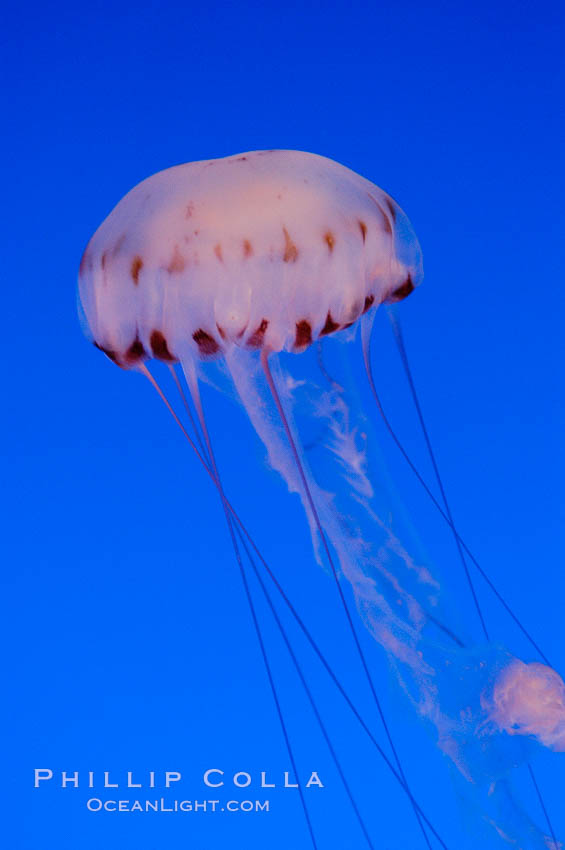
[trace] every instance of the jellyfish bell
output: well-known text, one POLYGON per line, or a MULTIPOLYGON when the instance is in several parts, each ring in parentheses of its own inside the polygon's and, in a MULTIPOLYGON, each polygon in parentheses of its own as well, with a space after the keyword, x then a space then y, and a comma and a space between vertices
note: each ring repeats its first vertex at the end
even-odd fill
MULTIPOLYGON (((123 369, 139 368, 147 358, 182 364, 193 397, 199 396, 195 365, 219 358, 225 363, 238 396, 266 448, 270 465, 282 475, 290 491, 300 493, 317 553, 322 536, 316 516, 321 511, 325 523, 339 535, 327 496, 312 479, 304 481, 304 457, 293 457, 288 444, 302 456, 292 420, 292 393, 279 404, 282 428, 275 427, 265 412, 268 402, 264 392, 278 394, 272 378, 267 389, 254 354, 260 350, 267 379, 271 378, 267 357, 276 352, 303 353, 315 340, 323 340, 357 324, 361 317, 373 315, 378 305, 403 300, 420 284, 423 274, 420 246, 407 217, 395 201, 376 185, 333 160, 309 153, 276 150, 255 152, 177 166, 153 175, 131 190, 107 217, 87 245, 79 269, 79 302, 85 330, 96 346, 123 369)), ((290 384, 280 375, 279 390, 283 395, 290 384)), ((351 440, 343 433, 341 452, 351 440)))
POLYGON ((531 737, 549 749, 559 752, 565 752, 565 684, 557 672, 548 666, 537 662, 525 663, 515 658, 503 668, 496 679, 490 692, 482 695, 481 700, 489 721, 502 731, 511 736, 518 735, 531 737))
POLYGON ((347 327, 375 305, 405 298, 423 279, 419 244, 403 211, 384 191, 347 168, 321 156, 293 151, 257 151, 217 160, 188 163, 159 172, 140 183, 122 199, 90 240, 82 258, 79 276, 79 295, 87 327, 94 343, 121 366, 130 367, 147 357, 170 361, 191 357, 198 359, 220 355, 230 348, 302 351, 315 340, 347 327))

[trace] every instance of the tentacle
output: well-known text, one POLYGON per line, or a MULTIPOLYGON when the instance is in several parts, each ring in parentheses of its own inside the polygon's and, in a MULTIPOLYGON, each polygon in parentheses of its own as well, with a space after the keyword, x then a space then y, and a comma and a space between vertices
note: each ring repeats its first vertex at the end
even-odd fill
POLYGON ((286 646, 307 696, 319 726, 339 774, 366 841, 370 848, 375 850, 364 821, 346 778, 341 764, 316 704, 301 667, 289 641, 287 634, 277 613, 271 598, 241 531, 238 526, 237 532, 260 586, 286 646))
MULTIPOLYGON (((353 715, 387 767, 408 797, 425 824, 444 850, 448 850, 448 847, 424 811, 408 789, 404 780, 382 748, 367 723, 358 710, 313 637, 295 608, 261 552, 258 548, 248 530, 229 501, 225 497, 225 502, 231 515, 265 570, 303 634, 353 715)), ((165 405, 211 479, 216 484, 214 476, 206 461, 175 412, 172 406, 155 379, 144 365, 140 364, 136 369, 146 376, 165 405)))
POLYGON ((450 521, 446 513, 421 474, 411 459, 395 432, 385 412, 375 384, 370 357, 370 345, 373 317, 369 313, 362 322, 362 337, 363 353, 366 371, 371 391, 380 414, 387 430, 413 473, 442 517, 456 535, 463 549, 501 604, 527 639, 547 665, 551 666, 549 659, 537 642, 508 604, 471 551, 465 541, 450 521))
MULTIPOLYGON (((368 379, 376 403, 385 425, 412 470, 432 501, 451 529, 455 540, 461 561, 484 634, 488 639, 488 633, 483 613, 469 572, 464 553, 465 551, 482 574, 484 573, 470 552, 455 527, 443 482, 426 425, 412 375, 399 323, 393 310, 388 310, 398 348, 426 444, 443 503, 443 508, 435 498, 395 434, 385 413, 374 382, 370 357, 370 341, 373 321, 366 321, 362 327, 362 339, 364 359, 368 379)), ((554 830, 530 763, 528 769, 542 808, 553 842, 557 846, 554 830)), ((521 629, 545 660, 544 655, 514 614, 509 611, 521 629)), ((495 589, 496 594, 508 610, 508 607, 495 589)), ((494 588, 487 577, 488 583, 494 588)))
MULTIPOLYGON (((216 463, 214 453, 203 410, 197 379, 192 360, 183 363, 184 372, 198 417, 210 461, 212 473, 221 499, 233 549, 239 570, 268 679, 287 750, 294 774, 298 780, 299 775, 293 749, 281 705, 264 641, 240 552, 235 532, 231 513, 226 499, 216 463)), ((318 848, 307 804, 301 784, 298 781, 298 790, 310 838, 314 850, 318 848)))
MULTIPOLYGON (((400 774, 405 783, 408 791, 408 784, 381 705, 368 665, 355 628, 347 602, 340 583, 337 571, 323 527, 321 522, 295 441, 269 366, 269 351, 264 348, 260 356, 266 379, 283 425, 304 489, 304 493, 312 515, 334 578, 342 606, 366 677, 390 746, 400 774)), ((415 815, 427 845, 431 849, 430 842, 417 809, 413 803, 415 815)))
MULTIPOLYGON (((401 326, 394 310, 390 309, 388 313, 392 325, 393 331, 421 428, 426 444, 449 524, 451 528, 476 610, 478 614, 485 637, 489 639, 484 615, 469 571, 460 539, 455 527, 447 496, 423 413, 418 394, 416 389, 405 346, 401 326)), ((555 845, 556 839, 551 820, 532 767, 528 763, 528 770, 555 845)))

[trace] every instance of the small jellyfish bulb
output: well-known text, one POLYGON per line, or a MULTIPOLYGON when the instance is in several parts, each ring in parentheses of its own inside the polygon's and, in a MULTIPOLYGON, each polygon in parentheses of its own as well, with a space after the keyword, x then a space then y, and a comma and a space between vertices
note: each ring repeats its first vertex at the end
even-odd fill
POLYGON ((514 659, 499 675, 494 686, 489 708, 489 719, 494 722, 499 729, 511 735, 525 735, 534 736, 538 742, 552 750, 560 752, 565 751, 565 684, 557 672, 550 667, 537 662, 527 663, 514 659))

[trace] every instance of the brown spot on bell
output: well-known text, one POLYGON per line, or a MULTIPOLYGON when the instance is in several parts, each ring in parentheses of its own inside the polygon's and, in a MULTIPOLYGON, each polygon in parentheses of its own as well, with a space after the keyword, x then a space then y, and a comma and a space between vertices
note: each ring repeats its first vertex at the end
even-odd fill
POLYGON ((366 239, 367 231, 367 226, 364 221, 359 221, 358 223, 361 231, 363 243, 365 243, 366 239))
POLYGON ((402 300, 412 293, 415 287, 409 273, 404 283, 391 293, 391 294, 387 300, 390 302, 397 302, 402 300))
POLYGON ((329 311, 324 326, 320 332, 319 336, 323 336, 338 330, 340 326, 339 323, 335 322, 332 317, 329 311))
POLYGON ((153 355, 158 359, 167 362, 177 362, 177 358, 172 355, 168 347, 167 341, 161 331, 155 330, 151 333, 150 344, 153 355))
POLYGON ((139 281, 139 274, 143 266, 143 262, 142 258, 137 254, 132 261, 130 272, 132 278, 135 285, 138 285, 139 281))
POLYGON ((263 345, 264 337, 266 331, 268 327, 269 323, 267 319, 263 319, 258 327, 248 339, 246 343, 248 347, 253 348, 259 348, 263 345))
POLYGON ((327 232, 326 232, 324 236, 324 240, 328 246, 329 251, 330 255, 333 251, 335 244, 335 238, 333 234, 329 231, 327 232))
POLYGON ((375 296, 371 294, 371 295, 367 296, 365 299, 363 310, 363 314, 367 312, 373 304, 375 299, 375 296))
POLYGON ((94 341, 93 343, 96 348, 101 351, 113 362, 120 366, 121 366, 118 355, 114 350, 108 349, 94 341))
POLYGON ((125 355, 125 359, 128 364, 133 364, 146 356, 146 353, 142 343, 137 336, 127 350, 125 355))
POLYGON ((186 263, 185 259, 182 254, 181 254, 177 245, 175 245, 172 257, 167 267, 167 271, 171 274, 176 273, 181 273, 185 269, 186 263))
POLYGON ((295 347, 301 348, 311 344, 312 340, 312 329, 310 323, 306 320, 301 320, 296 325, 295 347))
POLYGON ((243 245, 244 257, 247 258, 251 256, 252 256, 253 252, 252 246, 249 240, 247 240, 247 239, 243 241, 243 245))
POLYGON ((202 329, 198 329, 193 335, 194 340, 197 344, 202 355, 213 355, 219 351, 219 346, 215 338, 202 329))
POLYGON ((298 255, 298 250, 296 246, 291 239, 289 234, 287 230, 283 226, 283 232, 285 239, 285 248, 283 256, 283 262, 296 262, 298 255))

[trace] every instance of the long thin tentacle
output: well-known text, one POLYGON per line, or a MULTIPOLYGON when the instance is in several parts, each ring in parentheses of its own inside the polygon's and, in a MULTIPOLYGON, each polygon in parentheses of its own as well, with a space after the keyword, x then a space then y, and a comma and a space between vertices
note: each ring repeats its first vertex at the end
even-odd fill
POLYGON ((376 388, 370 357, 370 328, 366 324, 363 328, 363 354, 366 372, 370 388, 374 399, 384 424, 391 437, 415 476, 442 517, 457 537, 465 552, 493 593, 520 630, 548 666, 552 666, 547 656, 498 590, 453 524, 414 463, 393 428, 387 416, 376 388))
POLYGON ((370 848, 374 850, 374 846, 372 842, 363 818, 351 790, 338 757, 307 682, 301 666, 291 645, 285 630, 275 608, 270 594, 262 578, 252 555, 246 543, 241 529, 237 526, 237 532, 250 563, 283 639, 315 716, 321 731, 337 769, 363 834, 370 848))
POLYGON ((394 334, 401 357, 422 431, 443 503, 448 522, 452 532, 460 559, 479 620, 486 640, 490 640, 484 616, 467 563, 462 545, 456 530, 450 506, 440 473, 435 454, 425 422, 422 411, 409 366, 400 328, 393 311, 389 309, 388 314, 392 324, 394 334))
POLYGON ((203 410, 197 381, 192 374, 189 386, 202 431, 211 466, 211 470, 220 496, 233 548, 262 656, 287 750, 294 774, 297 778, 299 794, 308 830, 314 850, 318 847, 313 828, 310 815, 302 787, 298 779, 299 775, 293 749, 285 720, 264 641, 235 533, 232 517, 228 507, 218 470, 212 445, 203 410))

